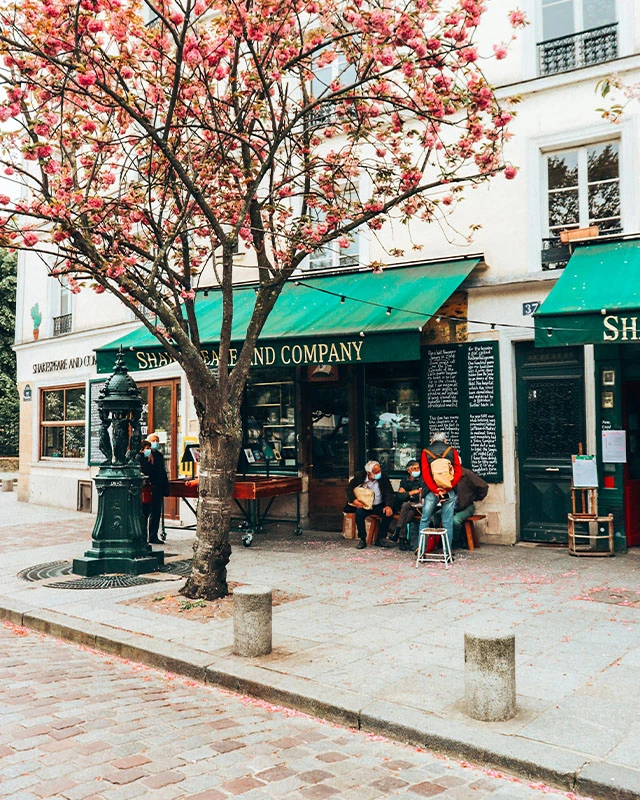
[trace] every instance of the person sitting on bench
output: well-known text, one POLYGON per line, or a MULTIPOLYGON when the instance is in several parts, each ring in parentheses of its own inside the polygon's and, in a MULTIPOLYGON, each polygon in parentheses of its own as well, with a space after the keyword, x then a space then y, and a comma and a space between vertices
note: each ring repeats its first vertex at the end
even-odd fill
POLYGON ((416 460, 411 460, 406 466, 407 475, 402 478, 396 496, 396 505, 399 509, 395 530, 391 537, 391 541, 399 541, 399 550, 407 550, 409 546, 407 540, 407 525, 413 522, 421 507, 423 495, 427 492, 426 485, 421 476, 420 463, 416 460))
POLYGON ((464 521, 475 514, 475 503, 484 499, 488 492, 488 484, 479 476, 471 470, 463 467, 462 476, 456 487, 457 493, 454 510, 453 525, 453 548, 467 547, 466 538, 463 534, 463 525, 464 521))
POLYGON ((380 547, 393 547, 392 543, 386 538, 393 512, 394 491, 387 473, 383 472, 379 463, 373 460, 366 463, 363 471, 357 472, 346 488, 347 504, 344 509, 345 513, 355 513, 355 518, 359 541, 356 549, 362 549, 366 547, 366 534, 365 521, 366 517, 373 514, 381 517, 378 537, 375 544, 380 547), (369 502, 356 498, 357 493, 368 496, 369 502), (361 494, 360 489, 366 490, 361 494))

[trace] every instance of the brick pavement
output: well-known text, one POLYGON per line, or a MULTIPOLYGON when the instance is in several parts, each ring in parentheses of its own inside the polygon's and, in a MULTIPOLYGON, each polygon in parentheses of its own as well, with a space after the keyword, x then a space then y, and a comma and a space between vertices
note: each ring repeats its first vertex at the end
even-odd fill
MULTIPOLYGON (((407 554, 370 548, 361 552, 335 534, 306 533, 298 539, 288 531, 257 536, 251 549, 236 545, 229 570, 230 581, 268 585, 305 596, 274 609, 274 651, 271 656, 247 661, 231 655, 232 620, 203 623, 167 617, 122 602, 158 593, 161 584, 109 591, 63 591, 17 579, 17 571, 35 564, 75 557, 89 545, 92 516, 16 503, 15 494, 0 495, 0 613, 20 622, 31 612, 30 624, 89 642, 222 685, 240 687, 257 695, 404 740, 474 757, 541 776, 586 793, 618 798, 640 798, 640 601, 638 552, 612 559, 574 559, 562 549, 482 547, 472 553, 462 553, 448 572, 437 566, 414 567, 407 554), (463 713, 463 634, 490 622, 516 634, 518 714, 512 721, 487 725, 470 721, 463 713)), ((167 550, 187 557, 193 540, 189 532, 170 530, 167 550)))
POLYGON ((0 627, 0 797, 9 800, 36 800, 59 797, 68 800, 130 800, 152 796, 156 800, 222 800, 235 797, 244 800, 320 800, 327 798, 354 800, 441 798, 445 800, 532 800, 543 796, 558 800, 577 797, 501 775, 471 765, 274 706, 55 639, 5 622, 0 627))

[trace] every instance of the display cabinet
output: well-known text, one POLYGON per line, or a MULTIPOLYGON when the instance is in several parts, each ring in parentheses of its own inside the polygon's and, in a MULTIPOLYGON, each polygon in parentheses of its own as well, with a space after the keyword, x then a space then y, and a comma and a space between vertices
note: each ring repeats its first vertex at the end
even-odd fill
POLYGON ((271 470, 296 471, 298 466, 297 450, 296 403, 295 384, 293 380, 274 380, 255 378, 247 387, 245 407, 245 432, 244 441, 245 455, 252 467, 265 468, 268 462, 271 470))

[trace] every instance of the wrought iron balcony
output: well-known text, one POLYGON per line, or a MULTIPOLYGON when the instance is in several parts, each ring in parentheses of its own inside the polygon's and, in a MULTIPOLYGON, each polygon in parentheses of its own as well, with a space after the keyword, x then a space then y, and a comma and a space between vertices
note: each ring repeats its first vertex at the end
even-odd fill
POLYGON ((53 317, 53 337, 65 334, 70 333, 72 329, 72 314, 71 313, 61 316, 53 317))
POLYGON ((612 60, 618 57, 618 40, 617 29, 618 23, 613 23, 566 36, 555 38, 537 44, 539 75, 550 75, 612 60))

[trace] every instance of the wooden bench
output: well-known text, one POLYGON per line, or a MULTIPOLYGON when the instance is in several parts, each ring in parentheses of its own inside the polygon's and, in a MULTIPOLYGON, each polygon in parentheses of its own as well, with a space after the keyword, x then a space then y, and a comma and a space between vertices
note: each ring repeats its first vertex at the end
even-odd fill
POLYGON ((463 522, 464 530, 469 550, 474 550, 478 545, 477 539, 475 533, 474 522, 485 519, 487 515, 472 515, 463 522))

